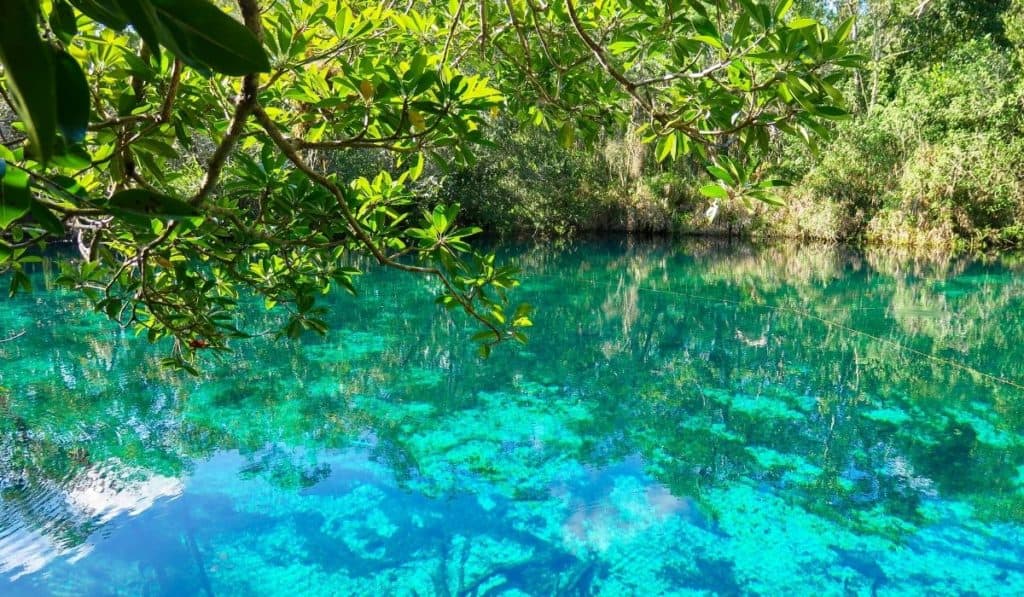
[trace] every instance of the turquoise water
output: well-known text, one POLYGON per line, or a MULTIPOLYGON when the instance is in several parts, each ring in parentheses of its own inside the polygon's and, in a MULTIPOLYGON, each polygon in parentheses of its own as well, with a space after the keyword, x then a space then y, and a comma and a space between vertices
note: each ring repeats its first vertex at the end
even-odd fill
MULTIPOLYGON (((364 595, 955 594, 1024 595, 1024 271, 1024 260, 929 262, 815 246, 783 249, 625 241, 550 247, 509 247, 505 253, 529 272, 516 296, 539 306, 528 347, 502 347, 486 362, 476 358, 465 327, 432 306, 429 283, 399 274, 372 272, 362 281, 363 296, 331 298, 331 335, 278 344, 264 338, 238 344, 232 358, 206 364, 202 378, 180 377, 156 366, 164 351, 83 310, 74 297, 53 290, 2 302, 0 338, 26 334, 0 346, 0 595, 364 595)), ((250 330, 270 328, 275 318, 254 307, 244 318, 250 330)), ((53 277, 46 266, 34 275, 41 288, 53 277)))

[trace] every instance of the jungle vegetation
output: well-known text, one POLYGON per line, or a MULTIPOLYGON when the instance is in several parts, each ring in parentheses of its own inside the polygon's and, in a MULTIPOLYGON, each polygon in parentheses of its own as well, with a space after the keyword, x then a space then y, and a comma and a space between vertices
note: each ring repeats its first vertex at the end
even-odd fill
POLYGON ((500 148, 450 180, 443 196, 481 197, 478 203, 463 206, 478 223, 510 232, 553 235, 572 230, 623 230, 814 239, 904 246, 932 253, 954 249, 991 250, 1020 245, 1024 239, 1024 189, 1022 185, 1024 81, 1021 61, 1024 51, 1024 4, 1018 0, 870 0, 830 2, 810 0, 797 3, 795 10, 834 25, 853 15, 856 19, 849 38, 854 52, 865 57, 860 69, 846 70, 835 86, 846 96, 852 117, 831 126, 812 149, 791 137, 779 137, 772 154, 780 165, 777 175, 793 184, 780 193, 786 204, 780 209, 760 207, 752 210, 738 202, 724 203, 715 222, 707 221, 708 199, 699 193, 704 169, 685 159, 661 164, 633 127, 607 131, 598 151, 580 147, 566 152, 538 131, 509 124, 500 148), (497 202, 503 210, 488 209, 497 202))
MULTIPOLYGON (((152 339, 174 338, 172 366, 189 369, 197 350, 225 350, 228 339, 250 335, 237 327, 233 311, 241 296, 255 296, 288 314, 280 335, 326 331, 319 296, 337 287, 353 291, 360 258, 434 280, 438 303, 476 319, 481 353, 505 338, 524 341, 523 328, 531 326, 529 305, 509 306, 506 291, 517 284, 514 270, 466 242, 482 229, 459 224, 459 204, 472 195, 447 197, 443 194, 476 164, 490 163, 507 126, 566 150, 592 152, 611 135, 624 129, 647 145, 658 163, 678 163, 700 173, 699 193, 708 200, 708 220, 723 206, 780 203, 773 166, 784 137, 813 147, 828 135, 833 122, 850 117, 841 86, 866 59, 853 51, 856 18, 799 11, 792 0, 554 1, 530 0, 419 2, 208 0, 4 0, 0 31, 0 119, 0 267, 9 272, 11 293, 31 288, 23 269, 52 241, 72 239, 81 257, 66 264, 57 281, 80 291, 111 319, 152 339)), ((508 209, 486 203, 472 206, 476 213, 508 209)))

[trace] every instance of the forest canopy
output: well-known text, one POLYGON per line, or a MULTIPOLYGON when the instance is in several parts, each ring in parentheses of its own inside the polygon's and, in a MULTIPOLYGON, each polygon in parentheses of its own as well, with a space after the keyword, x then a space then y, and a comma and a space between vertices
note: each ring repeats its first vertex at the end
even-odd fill
POLYGON ((10 292, 31 289, 24 267, 38 260, 47 243, 71 238, 82 257, 63 266, 59 282, 82 292, 115 322, 156 339, 174 338, 169 364, 190 369, 198 349, 226 350, 229 338, 246 336, 232 313, 241 297, 254 295, 287 314, 281 335, 326 331, 317 297, 337 286, 354 293, 359 258, 436 280, 439 303, 477 320, 482 354, 504 339, 524 341, 531 314, 529 305, 508 306, 517 271, 467 242, 480 229, 459 225, 457 202, 425 206, 422 197, 434 178, 475 161, 480 149, 493 145, 496 121, 538 128, 566 148, 591 143, 611 128, 629 123, 660 161, 687 159, 702 165, 707 176, 699 191, 717 207, 720 202, 778 202, 770 149, 785 136, 812 146, 849 113, 838 86, 864 59, 850 49, 855 19, 831 19, 831 27, 794 9, 794 0, 641 1, 495 0, 437 2, 129 0, 4 0, 0 31, 0 266, 11 275, 10 292), (359 152, 391 156, 353 175, 337 167, 359 152))

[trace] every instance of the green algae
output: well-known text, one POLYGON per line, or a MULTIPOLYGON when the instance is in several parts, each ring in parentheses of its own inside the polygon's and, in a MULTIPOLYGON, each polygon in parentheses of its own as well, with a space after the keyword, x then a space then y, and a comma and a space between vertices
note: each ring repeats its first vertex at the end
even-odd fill
POLYGON ((745 448, 747 452, 752 455, 759 466, 766 470, 779 470, 784 471, 788 479, 799 484, 811 485, 823 474, 823 469, 810 463, 804 458, 798 455, 780 453, 769 448, 752 446, 745 448))
POLYGON ((979 443, 996 448, 1005 449, 1021 445, 1024 441, 1024 437, 1000 429, 993 423, 969 412, 962 410, 951 409, 947 411, 953 421, 969 426, 974 433, 979 443))
POLYGON ((765 397, 759 397, 737 394, 728 403, 733 412, 742 413, 758 421, 775 420, 798 422, 804 419, 803 414, 789 408, 785 402, 765 397))
POLYGON ((862 412, 861 416, 875 422, 886 423, 896 426, 903 424, 911 420, 911 416, 902 410, 897 408, 881 408, 862 412))

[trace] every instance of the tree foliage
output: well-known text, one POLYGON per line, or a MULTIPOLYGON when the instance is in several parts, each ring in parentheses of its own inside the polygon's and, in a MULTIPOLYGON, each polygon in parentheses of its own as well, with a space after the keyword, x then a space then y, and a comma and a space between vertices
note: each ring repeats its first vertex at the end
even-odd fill
POLYGON ((1024 145, 1020 140, 1024 131, 1024 79, 1020 75, 1020 1, 976 2, 956 0, 842 2, 840 15, 854 14, 858 16, 853 42, 856 51, 867 55, 866 65, 839 86, 850 96, 854 117, 838 127, 835 140, 819 155, 811 155, 792 145, 786 146, 791 178, 796 179, 787 221, 771 224, 790 233, 946 250, 959 246, 977 249, 1018 245, 1024 240, 1021 223, 1024 218, 1024 145))
POLYGON ((530 325, 530 306, 505 310, 516 272, 466 241, 480 230, 457 225, 457 204, 420 211, 415 200, 427 162, 443 172, 474 160, 474 146, 487 145, 490 126, 501 114, 551 131, 563 145, 586 143, 610 123, 638 119, 659 160, 692 157, 706 163, 718 183, 705 191, 715 199, 773 200, 772 183, 757 158, 775 134, 791 134, 810 143, 827 132, 826 122, 848 116, 835 82, 861 59, 849 51, 850 19, 829 30, 814 19, 792 14, 793 0, 641 1, 456 0, 426 3, 238 0, 237 5, 199 0, 4 0, 0 32, 1 92, 9 111, 0 149, 0 267, 11 270, 11 291, 30 286, 22 268, 46 242, 73 237, 83 257, 64 270, 60 281, 84 292, 108 316, 155 339, 175 337, 172 364, 187 368, 198 348, 226 349, 228 338, 244 335, 232 312, 240 297, 253 293, 290 314, 281 334, 326 330, 316 296, 338 286, 354 292, 354 256, 365 255, 380 264, 437 280, 438 302, 477 320, 482 353, 506 338, 526 341, 521 329, 530 325), (387 168, 344 177, 333 166, 340 157, 367 150, 394 155, 387 168))

